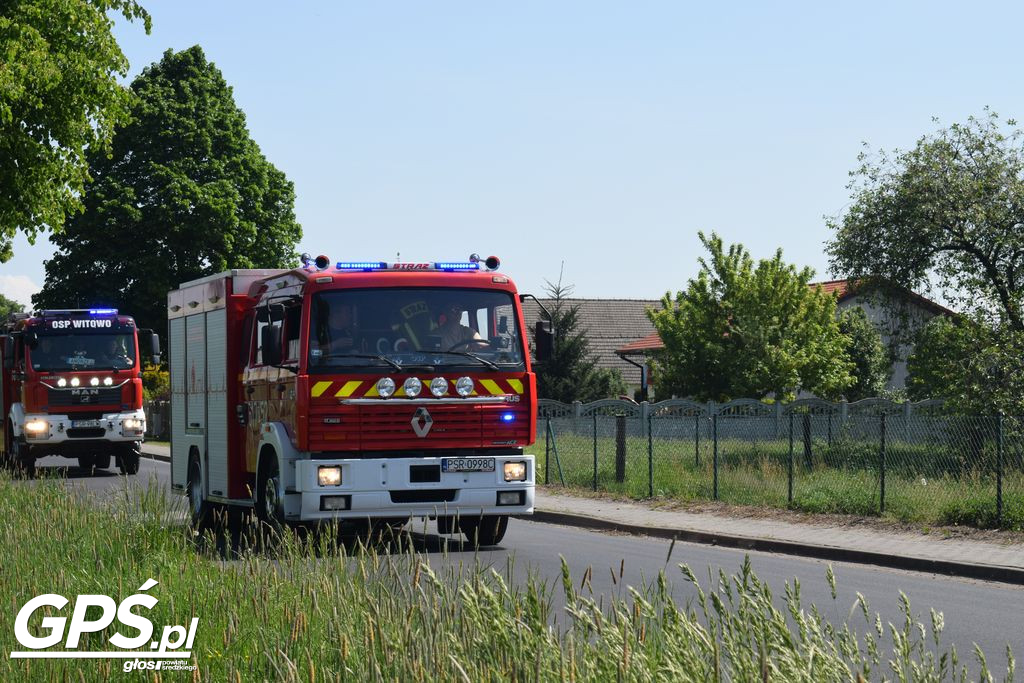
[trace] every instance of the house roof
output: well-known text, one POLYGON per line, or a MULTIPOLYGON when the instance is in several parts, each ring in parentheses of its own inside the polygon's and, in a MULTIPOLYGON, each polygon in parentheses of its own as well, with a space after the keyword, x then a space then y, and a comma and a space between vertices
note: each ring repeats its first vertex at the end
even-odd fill
MULTIPOLYGON (((618 348, 654 333, 654 327, 645 314, 646 309, 660 307, 660 299, 598 299, 568 298, 563 300, 567 305, 579 305, 579 330, 585 330, 591 352, 595 355, 598 368, 618 369, 628 383, 639 384, 640 370, 615 354, 618 348)), ((540 319, 540 309, 533 300, 528 299, 523 304, 524 316, 528 329, 532 329, 536 321, 540 319)), ((550 299, 541 299, 542 303, 549 308, 554 302, 550 299)))
MULTIPOLYGON (((656 331, 615 349, 616 354, 631 356, 642 356, 648 351, 660 349, 664 346, 656 331)), ((812 287, 819 285, 823 292, 836 295, 839 302, 845 301, 858 295, 858 280, 842 279, 808 284, 812 287)), ((910 301, 936 315, 955 315, 953 311, 910 290, 903 290, 904 294, 910 301)))

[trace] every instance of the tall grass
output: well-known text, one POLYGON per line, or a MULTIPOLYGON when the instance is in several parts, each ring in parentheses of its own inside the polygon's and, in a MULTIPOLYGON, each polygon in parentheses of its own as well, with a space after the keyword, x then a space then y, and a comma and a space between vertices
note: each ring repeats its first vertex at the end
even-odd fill
MULTIPOLYGON (((109 594, 119 603, 152 576, 161 583, 150 591, 161 600, 149 615, 157 626, 200 620, 192 657, 196 680, 368 681, 730 681, 969 680, 961 654, 942 645, 943 616, 933 613, 928 624, 916 623, 904 598, 901 623, 883 624, 861 599, 853 606, 851 624, 835 628, 816 607, 802 604, 798 582, 787 586, 782 609, 747 562, 737 575, 710 575, 701 582, 687 566, 667 567, 653 582, 607 598, 592 595, 589 574, 573 578, 563 560, 560 581, 513 581, 511 565, 500 571, 476 563, 414 553, 410 544, 368 549, 336 546, 334 534, 285 534, 270 552, 242 550, 229 561, 216 554, 217 543, 199 543, 179 524, 180 512, 153 483, 147 491, 125 491, 111 504, 82 499, 52 480, 24 486, 0 476, 0 598, 5 606, 0 643, 4 653, 23 648, 13 640, 13 616, 29 598, 49 591, 69 597, 87 593, 109 594), (697 586, 697 600, 683 607, 674 602, 667 587, 673 574, 697 586), (565 611, 552 607, 555 588, 564 594, 565 611)), ((122 661, 13 660, 0 659, 0 680, 97 680, 121 676, 122 661)), ((106 650, 113 629, 84 637, 79 649, 106 650)), ((970 679, 992 680, 986 659, 976 650, 970 679)), ((186 674, 169 672, 164 680, 182 680, 186 674)), ((1013 676, 1013 661, 1008 652, 1008 676, 1013 676)))

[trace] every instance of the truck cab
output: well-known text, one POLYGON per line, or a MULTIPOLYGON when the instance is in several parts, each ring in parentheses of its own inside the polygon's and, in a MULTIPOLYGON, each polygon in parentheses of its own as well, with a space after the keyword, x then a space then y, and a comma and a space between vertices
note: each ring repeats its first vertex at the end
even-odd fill
POLYGON ((233 271, 183 285, 169 296, 172 409, 172 486, 190 497, 193 520, 204 518, 210 502, 250 506, 268 525, 331 520, 400 524, 413 517, 437 518, 441 532, 459 530, 484 545, 499 542, 511 516, 532 513, 535 476, 534 456, 528 452, 536 432, 536 389, 519 297, 512 281, 480 261, 429 263, 329 262, 323 257, 290 271, 233 271))
POLYGON ((12 317, 3 328, 0 379, 0 396, 3 402, 3 456, 8 464, 32 472, 36 458, 52 454, 76 459, 84 470, 108 468, 113 460, 125 475, 138 472, 140 448, 145 430, 145 416, 142 409, 141 357, 135 320, 112 309, 62 309, 12 317))

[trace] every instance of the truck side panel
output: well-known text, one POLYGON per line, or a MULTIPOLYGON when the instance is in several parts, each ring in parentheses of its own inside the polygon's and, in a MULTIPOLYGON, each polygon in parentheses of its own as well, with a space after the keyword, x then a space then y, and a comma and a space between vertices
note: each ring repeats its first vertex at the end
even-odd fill
POLYGON ((178 317, 169 320, 169 354, 171 393, 171 429, 172 437, 171 446, 172 464, 171 468, 172 486, 176 488, 183 488, 187 482, 187 468, 188 446, 183 438, 186 428, 186 365, 185 361, 186 351, 186 318, 178 317))
POLYGON ((207 393, 206 450, 208 469, 209 493, 214 496, 229 496, 228 457, 229 449, 228 434, 227 354, 229 349, 227 339, 227 312, 225 308, 220 308, 195 317, 205 317, 206 331, 206 350, 205 348, 207 393))

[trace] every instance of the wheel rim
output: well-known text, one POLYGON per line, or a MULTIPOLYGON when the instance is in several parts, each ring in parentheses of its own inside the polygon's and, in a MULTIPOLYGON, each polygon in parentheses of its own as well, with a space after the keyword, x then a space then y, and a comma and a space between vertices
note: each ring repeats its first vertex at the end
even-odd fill
POLYGON ((275 518, 278 505, 278 479, 275 475, 267 478, 264 488, 264 511, 265 515, 268 520, 275 518))
POLYGON ((193 518, 198 518, 202 508, 202 491, 201 480, 194 466, 191 474, 189 486, 189 496, 191 500, 192 514, 193 518))

